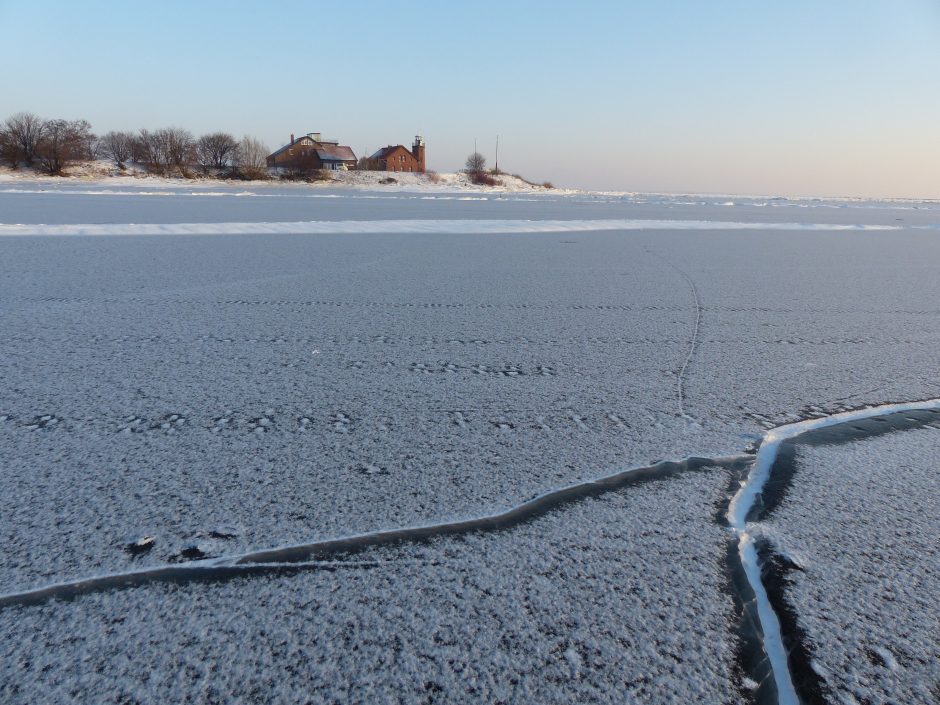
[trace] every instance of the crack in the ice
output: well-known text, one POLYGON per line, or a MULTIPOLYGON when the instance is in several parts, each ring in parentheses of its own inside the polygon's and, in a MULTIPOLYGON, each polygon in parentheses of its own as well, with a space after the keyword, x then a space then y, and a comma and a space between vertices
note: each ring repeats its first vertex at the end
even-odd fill
POLYGON ((216 581, 263 573, 334 569, 347 564, 334 560, 373 548, 394 544, 422 542, 445 536, 461 535, 476 532, 506 530, 532 520, 564 505, 644 482, 659 480, 684 472, 714 467, 743 468, 751 461, 751 456, 743 455, 723 458, 690 457, 680 461, 662 461, 653 465, 633 468, 597 479, 581 482, 547 492, 500 513, 458 521, 381 531, 250 552, 241 555, 202 560, 183 565, 161 566, 63 582, 39 588, 0 596, 0 608, 38 604, 54 599, 72 599, 79 596, 113 589, 165 582, 216 581))
MULTIPOLYGON (((757 539, 749 530, 749 525, 762 517, 766 507, 763 495, 780 450, 785 443, 792 443, 802 436, 807 436, 807 443, 824 428, 845 425, 906 412, 940 410, 940 398, 915 402, 880 405, 784 425, 768 431, 764 437, 747 479, 730 502, 727 514, 727 521, 738 543, 738 558, 755 598, 763 647, 770 664, 777 692, 777 702, 781 705, 800 705, 804 700, 798 694, 794 683, 790 656, 784 644, 780 618, 770 600, 762 575, 763 562, 758 551, 757 539)), ((928 423, 925 419, 919 417, 910 420, 919 423, 928 423)), ((857 433, 850 441, 860 437, 857 433)))
POLYGON ((688 367, 697 348, 700 331, 703 308, 697 286, 689 274, 677 265, 670 259, 647 247, 645 251, 663 261, 667 266, 677 272, 686 282, 690 291, 694 313, 694 319, 692 327, 692 332, 687 353, 677 374, 677 380, 676 384, 678 413, 681 418, 697 423, 696 419, 686 412, 685 403, 685 377, 688 367))
POLYGON ((701 323, 702 313, 702 306, 697 287, 691 277, 683 270, 672 263, 669 264, 685 279, 691 291, 695 313, 695 317, 692 334, 687 354, 678 374, 677 381, 677 397, 680 416, 693 421, 696 420, 685 412, 685 391, 684 386, 685 374, 695 352, 697 346, 701 323))

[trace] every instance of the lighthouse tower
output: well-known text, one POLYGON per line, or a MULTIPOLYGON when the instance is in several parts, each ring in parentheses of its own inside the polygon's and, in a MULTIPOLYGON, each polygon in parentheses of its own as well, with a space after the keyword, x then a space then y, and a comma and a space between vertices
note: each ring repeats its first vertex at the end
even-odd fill
POLYGON ((418 171, 422 173, 426 172, 425 144, 423 138, 419 135, 415 135, 412 152, 418 163, 418 171))

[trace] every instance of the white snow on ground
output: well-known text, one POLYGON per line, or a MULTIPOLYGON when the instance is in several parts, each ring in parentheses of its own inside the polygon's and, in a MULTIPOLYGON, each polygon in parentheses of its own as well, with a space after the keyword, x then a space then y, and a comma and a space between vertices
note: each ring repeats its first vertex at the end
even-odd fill
POLYGON ((712 516, 729 480, 724 471, 711 469, 653 482, 571 506, 506 532, 473 535, 357 555, 335 571, 231 581, 223 584, 162 585, 90 596, 73 602, 0 611, 0 698, 6 703, 60 703, 115 702, 133 698, 142 703, 215 702, 536 703, 549 702, 744 703, 736 690, 730 625, 733 610, 722 569, 726 536, 712 516))
POLYGON ((64 184, 96 184, 111 186, 225 187, 250 185, 252 189, 263 189, 271 187, 303 189, 307 190, 339 187, 351 190, 380 190, 386 192, 422 190, 431 193, 477 192, 500 193, 552 193, 558 195, 584 192, 580 190, 547 188, 540 184, 529 182, 520 177, 502 173, 494 177, 500 184, 493 186, 474 185, 466 173, 414 173, 363 171, 330 171, 330 180, 309 183, 287 181, 276 178, 268 180, 239 181, 201 175, 197 170, 193 170, 193 178, 166 177, 148 173, 144 166, 130 165, 123 173, 111 162, 99 160, 70 166, 66 176, 49 176, 24 168, 13 170, 0 166, 0 184, 14 184, 29 182, 55 187, 64 184))
POLYGON ((837 446, 798 446, 796 475, 781 504, 763 527, 766 535, 803 569, 788 574, 793 584, 786 594, 809 638, 817 669, 829 688, 834 702, 849 703, 891 702, 932 704, 940 701, 940 625, 936 597, 940 592, 940 475, 936 464, 940 431, 929 427, 922 430, 899 432, 837 446))

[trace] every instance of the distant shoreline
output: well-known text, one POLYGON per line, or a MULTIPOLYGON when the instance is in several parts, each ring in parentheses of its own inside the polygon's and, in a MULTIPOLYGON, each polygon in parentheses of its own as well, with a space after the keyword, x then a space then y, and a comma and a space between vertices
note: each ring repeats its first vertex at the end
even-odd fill
POLYGON ((308 181, 273 178, 267 179, 235 179, 209 175, 194 175, 189 178, 150 174, 144 166, 133 166, 121 171, 111 162, 100 160, 72 165, 63 176, 52 176, 27 168, 0 168, 0 183, 34 182, 46 184, 103 183, 126 186, 156 185, 196 187, 205 186, 295 187, 308 189, 337 188, 376 189, 402 191, 501 193, 550 193, 556 195, 586 194, 591 192, 575 189, 555 189, 532 183, 518 176, 501 173, 495 176, 500 185, 491 186, 474 184, 466 173, 411 173, 368 171, 329 171, 329 179, 308 181))
POLYGON ((148 173, 146 168, 135 166, 120 172, 111 162, 99 160, 71 166, 65 176, 51 176, 23 166, 15 170, 0 166, 0 189, 4 184, 29 183, 48 185, 86 184, 90 185, 180 187, 269 188, 379 190, 397 192, 507 194, 603 197, 639 199, 662 199, 677 203, 687 200, 696 200, 704 204, 733 206, 742 201, 762 201, 794 204, 880 204, 915 207, 920 204, 931 207, 940 206, 940 198, 827 196, 756 194, 642 192, 565 188, 547 188, 512 175, 502 173, 497 177, 503 184, 499 186, 474 185, 465 173, 407 173, 368 171, 331 171, 331 179, 323 181, 294 181, 275 178, 250 180, 197 175, 190 178, 170 177, 148 173), (381 183, 390 177, 395 183, 381 183))

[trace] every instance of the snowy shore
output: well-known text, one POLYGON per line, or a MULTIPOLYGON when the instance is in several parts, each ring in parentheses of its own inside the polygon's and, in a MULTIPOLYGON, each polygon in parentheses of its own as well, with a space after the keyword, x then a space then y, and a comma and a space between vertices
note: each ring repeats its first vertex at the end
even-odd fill
POLYGON ((65 176, 48 176, 26 168, 11 170, 7 167, 0 167, 0 185, 6 183, 35 182, 52 186, 59 184, 76 184, 120 186, 190 187, 194 188, 239 186, 251 189, 272 187, 306 189, 340 188, 397 191, 420 191, 432 193, 468 192, 481 193, 541 193, 568 194, 585 193, 581 190, 548 188, 513 175, 502 173, 494 177, 500 184, 495 186, 476 185, 465 172, 441 173, 430 172, 426 174, 371 171, 331 171, 329 180, 308 182, 283 180, 276 178, 265 180, 241 180, 202 176, 195 170, 192 178, 167 177, 149 173, 144 167, 131 165, 120 171, 112 162, 100 161, 82 163, 69 168, 65 176))

